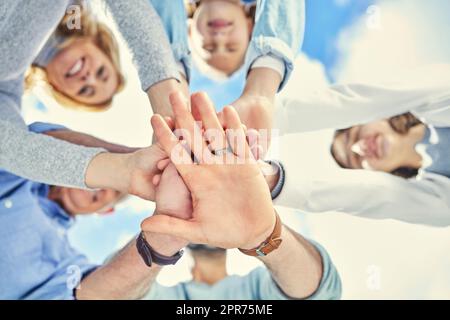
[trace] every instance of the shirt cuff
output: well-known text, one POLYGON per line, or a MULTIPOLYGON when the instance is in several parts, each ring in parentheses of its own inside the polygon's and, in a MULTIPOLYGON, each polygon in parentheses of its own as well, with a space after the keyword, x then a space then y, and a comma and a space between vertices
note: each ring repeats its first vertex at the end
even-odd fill
POLYGON ((321 256, 323 269, 322 274, 322 278, 318 288, 312 295, 304 300, 340 300, 342 295, 342 285, 341 280, 339 274, 330 257, 326 250, 322 246, 313 240, 307 239, 317 250, 321 256))
POLYGON ((260 57, 269 56, 282 60, 285 67, 285 72, 282 76, 282 81, 278 91, 282 90, 286 84, 294 68, 294 60, 296 55, 290 47, 283 41, 277 38, 271 37, 258 36, 258 37, 252 39, 249 45, 246 56, 245 61, 245 65, 247 70, 249 70, 256 60, 260 57))
POLYGON ((269 54, 270 55, 265 55, 257 58, 253 64, 251 65, 251 69, 260 68, 269 68, 275 71, 280 75, 281 79, 285 78, 286 68, 283 60, 269 54))
POLYGON ((188 79, 187 74, 188 74, 186 69, 187 69, 182 61, 178 61, 177 64, 177 68, 180 74, 186 79, 188 79))
POLYGON ((68 130, 67 127, 65 127, 61 125, 54 124, 41 122, 36 122, 29 125, 28 128, 30 132, 39 133, 44 133, 53 131, 68 130))

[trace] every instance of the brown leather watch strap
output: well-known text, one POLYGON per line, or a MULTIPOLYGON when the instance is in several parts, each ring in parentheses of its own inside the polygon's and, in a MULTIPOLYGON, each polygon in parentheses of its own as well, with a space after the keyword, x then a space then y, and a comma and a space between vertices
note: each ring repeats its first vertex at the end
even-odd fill
POLYGON ((282 227, 282 223, 280 217, 276 212, 276 223, 274 229, 272 233, 261 245, 256 248, 248 250, 244 249, 238 249, 243 253, 250 256, 258 257, 262 256, 266 256, 273 251, 277 249, 280 245, 282 241, 281 236, 282 227))

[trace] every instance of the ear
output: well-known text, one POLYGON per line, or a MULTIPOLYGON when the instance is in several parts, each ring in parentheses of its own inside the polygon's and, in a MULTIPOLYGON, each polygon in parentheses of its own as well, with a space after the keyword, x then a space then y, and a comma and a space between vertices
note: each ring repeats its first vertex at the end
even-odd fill
POLYGON ((188 36, 190 37, 192 34, 193 23, 194 23, 192 18, 189 18, 187 22, 188 24, 188 36))

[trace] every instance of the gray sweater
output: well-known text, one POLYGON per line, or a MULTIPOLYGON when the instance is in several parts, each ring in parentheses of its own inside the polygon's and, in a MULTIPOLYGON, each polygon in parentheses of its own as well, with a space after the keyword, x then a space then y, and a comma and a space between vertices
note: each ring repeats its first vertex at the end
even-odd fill
MULTIPOLYGON (((24 73, 31 64, 48 37, 53 31, 64 14, 70 0, 0 0, 0 168, 28 179, 48 184, 84 188, 86 170, 92 158, 104 150, 96 148, 88 148, 75 145, 46 136, 29 132, 20 114, 21 100, 23 89, 24 73)), ((179 78, 176 66, 166 35, 157 15, 147 0, 105 0, 107 6, 133 54, 140 76, 142 87, 145 91, 153 84, 169 78, 179 78)))

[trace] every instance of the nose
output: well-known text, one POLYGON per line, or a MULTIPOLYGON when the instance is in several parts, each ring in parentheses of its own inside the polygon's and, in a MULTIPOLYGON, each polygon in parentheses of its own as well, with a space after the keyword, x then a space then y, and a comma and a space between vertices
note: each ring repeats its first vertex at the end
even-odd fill
POLYGON ((227 33, 228 32, 222 29, 214 29, 212 30, 211 31, 211 35, 215 41, 217 41, 226 37, 227 33))
POLYGON ((91 73, 90 71, 87 71, 86 74, 81 77, 81 80, 87 84, 89 85, 93 85, 95 82, 95 78, 91 73))

